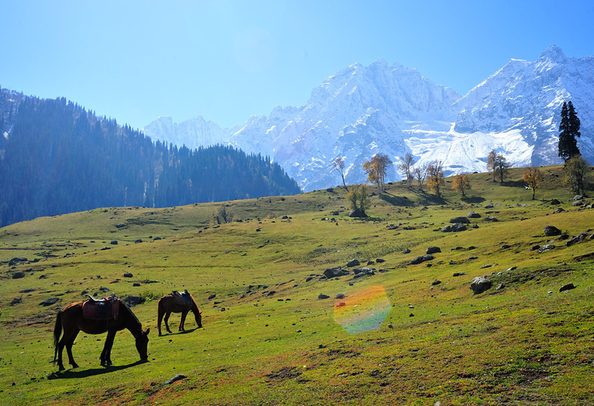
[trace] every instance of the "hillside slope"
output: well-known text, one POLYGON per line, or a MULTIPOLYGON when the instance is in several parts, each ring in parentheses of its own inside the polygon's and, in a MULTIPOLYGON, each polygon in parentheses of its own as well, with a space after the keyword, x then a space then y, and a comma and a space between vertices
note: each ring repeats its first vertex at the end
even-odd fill
POLYGON ((499 404, 586 405, 592 401, 594 360, 593 327, 594 217, 590 199, 576 201, 560 186, 560 167, 543 168, 545 178, 534 202, 520 180, 523 170, 513 170, 506 184, 493 183, 487 174, 470 175, 472 188, 464 200, 447 187, 442 202, 432 195, 392 183, 385 194, 373 196, 368 221, 350 220, 342 188, 286 197, 261 198, 224 203, 236 220, 226 224, 211 224, 212 216, 222 204, 204 204, 161 209, 108 208, 34 220, 0 228, 0 344, 0 401, 4 404, 193 404, 216 405, 307 404, 446 404, 450 405, 499 404), (149 363, 139 363, 132 336, 125 331, 117 334, 112 355, 113 367, 99 367, 103 337, 80 333, 72 350, 80 367, 60 373, 50 362, 53 357, 52 334, 56 313, 62 306, 90 295, 111 294, 140 297, 144 302, 132 308, 145 328, 150 326, 149 363), (177 333, 178 314, 169 319, 173 334, 156 335, 157 298, 173 290, 189 289, 203 312, 203 329, 197 329, 192 317, 186 321, 186 333, 177 333), (469 281, 486 274, 493 286, 482 294, 472 294, 469 281), (463 232, 442 232, 453 218, 469 216, 470 223, 463 232), (556 226, 563 235, 545 236, 544 226, 556 226), (419 264, 412 264, 431 247, 440 248, 419 264), (349 272, 342 276, 332 276, 338 267, 349 272), (354 258, 360 265, 346 266, 354 258), (561 290, 571 282, 575 289, 561 290))

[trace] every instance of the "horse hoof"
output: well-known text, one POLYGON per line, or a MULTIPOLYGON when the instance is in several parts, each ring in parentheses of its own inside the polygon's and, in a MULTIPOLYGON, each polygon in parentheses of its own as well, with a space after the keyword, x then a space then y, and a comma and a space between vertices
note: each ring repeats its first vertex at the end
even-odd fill
POLYGON ((70 365, 72 365, 72 368, 78 368, 79 367, 78 364, 74 363, 70 365))

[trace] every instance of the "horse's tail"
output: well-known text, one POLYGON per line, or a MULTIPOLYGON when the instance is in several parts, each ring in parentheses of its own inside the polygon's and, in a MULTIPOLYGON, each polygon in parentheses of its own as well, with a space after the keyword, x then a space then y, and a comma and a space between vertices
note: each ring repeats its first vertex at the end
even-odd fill
POLYGON ((55 351, 53 363, 57 362, 58 345, 61 333, 62 333, 62 324, 61 319, 62 315, 62 311, 60 310, 57 315, 55 324, 54 329, 54 343, 55 351))

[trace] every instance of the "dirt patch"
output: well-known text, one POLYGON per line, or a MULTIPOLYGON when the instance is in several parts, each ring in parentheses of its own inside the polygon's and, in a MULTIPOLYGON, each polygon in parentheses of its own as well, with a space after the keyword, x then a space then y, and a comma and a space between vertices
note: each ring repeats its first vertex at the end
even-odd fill
POLYGON ((265 376, 269 381, 278 380, 282 381, 291 379, 295 379, 301 376, 302 372, 298 367, 283 367, 277 371, 273 371, 265 376))

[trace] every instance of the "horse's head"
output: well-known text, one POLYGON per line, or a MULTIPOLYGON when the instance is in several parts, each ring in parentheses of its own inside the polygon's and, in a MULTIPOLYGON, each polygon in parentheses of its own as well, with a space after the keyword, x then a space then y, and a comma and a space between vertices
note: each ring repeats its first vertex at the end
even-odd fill
POLYGON ((195 304, 194 303, 194 307, 193 311, 195 316, 195 320, 198 327, 198 328, 202 328, 202 311, 199 310, 195 304))
POLYGON ((140 335, 139 333, 136 337, 136 347, 142 361, 147 361, 148 359, 148 355, 147 350, 148 344, 149 338, 148 340, 148 335, 150 331, 150 327, 146 330, 141 330, 140 335))

